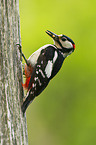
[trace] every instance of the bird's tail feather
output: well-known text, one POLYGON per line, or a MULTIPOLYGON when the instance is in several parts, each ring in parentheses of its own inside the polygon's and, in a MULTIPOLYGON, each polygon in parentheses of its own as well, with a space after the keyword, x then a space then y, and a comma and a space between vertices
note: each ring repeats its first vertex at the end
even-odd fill
POLYGON ((31 99, 30 101, 30 97, 27 97, 23 103, 21 107, 23 114, 24 114, 26 110, 29 105, 33 100, 35 97, 31 98, 31 99))

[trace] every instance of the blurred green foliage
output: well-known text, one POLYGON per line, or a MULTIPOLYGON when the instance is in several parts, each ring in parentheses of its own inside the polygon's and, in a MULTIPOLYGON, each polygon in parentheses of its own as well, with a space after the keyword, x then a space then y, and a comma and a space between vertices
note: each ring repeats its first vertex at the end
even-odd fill
POLYGON ((74 40, 76 44, 76 48, 75 52, 68 57, 65 61, 62 68, 55 78, 52 80, 48 86, 40 96, 36 98, 27 110, 27 117, 28 135, 29 145, 96 145, 96 42, 96 0, 83 0, 79 1, 73 0, 50 0, 46 1, 42 0, 20 0, 19 4, 20 10, 21 36, 23 51, 27 58, 36 50, 42 46, 46 44, 53 44, 52 40, 45 32, 47 29, 57 34, 64 34, 68 36, 74 40))

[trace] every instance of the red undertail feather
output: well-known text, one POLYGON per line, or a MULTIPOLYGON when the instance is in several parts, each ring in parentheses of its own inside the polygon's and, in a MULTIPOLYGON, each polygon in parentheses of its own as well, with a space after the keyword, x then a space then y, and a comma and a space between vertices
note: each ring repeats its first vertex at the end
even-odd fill
POLYGON ((29 83, 30 81, 33 69, 31 66, 29 66, 25 65, 25 70, 24 68, 25 73, 25 77, 26 79, 24 84, 22 84, 23 87, 28 90, 29 83))
POLYGON ((29 78, 26 78, 26 80, 24 84, 21 85, 26 89, 28 89, 29 84, 30 80, 31 77, 27 77, 29 78))

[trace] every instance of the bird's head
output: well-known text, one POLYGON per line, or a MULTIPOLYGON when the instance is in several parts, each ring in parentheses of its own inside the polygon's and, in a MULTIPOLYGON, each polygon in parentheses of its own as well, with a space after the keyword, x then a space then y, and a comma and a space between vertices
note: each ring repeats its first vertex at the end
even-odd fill
POLYGON ((46 32, 49 36, 53 38, 54 42, 54 44, 62 53, 63 51, 64 56, 66 57, 71 54, 74 50, 75 48, 75 44, 72 39, 71 39, 65 35, 60 34, 62 35, 57 35, 52 32, 47 30, 46 32))

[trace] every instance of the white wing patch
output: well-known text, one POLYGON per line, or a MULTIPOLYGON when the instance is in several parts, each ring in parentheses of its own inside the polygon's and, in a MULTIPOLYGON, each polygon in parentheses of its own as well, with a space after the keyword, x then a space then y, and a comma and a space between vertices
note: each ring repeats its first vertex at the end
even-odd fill
POLYGON ((49 60, 47 65, 45 69, 45 72, 48 78, 51 76, 53 65, 52 61, 49 60))
POLYGON ((53 60, 53 62, 54 64, 58 56, 58 54, 56 50, 55 52, 53 60))
POLYGON ((52 73, 53 65, 55 62, 58 56, 58 55, 57 51, 55 51, 53 59, 53 61, 51 60, 49 60, 45 69, 45 72, 48 78, 50 78, 50 77, 52 73))

